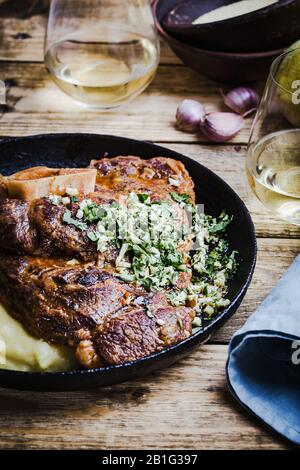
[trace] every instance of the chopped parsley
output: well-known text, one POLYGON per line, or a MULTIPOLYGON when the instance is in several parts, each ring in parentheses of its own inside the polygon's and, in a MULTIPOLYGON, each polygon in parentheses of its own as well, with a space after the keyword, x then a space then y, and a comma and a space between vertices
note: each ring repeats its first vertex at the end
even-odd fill
POLYGON ((184 329, 183 322, 181 318, 178 318, 177 321, 177 323, 181 331, 184 329))
POLYGON ((187 296, 187 294, 186 290, 183 290, 179 291, 172 291, 167 294, 168 301, 174 306, 182 306, 186 304, 187 296))
POLYGON ((232 221, 232 216, 231 218, 223 211, 219 217, 218 219, 214 218, 211 216, 206 216, 206 222, 209 228, 211 234, 216 233, 224 233, 227 227, 232 221))
POLYGON ((69 225, 73 225, 77 228, 82 231, 84 231, 87 229, 87 225, 78 220, 73 218, 70 210, 66 209, 64 214, 63 217, 63 222, 69 225))
MULTIPOLYGON (((119 253, 115 262, 116 276, 127 282, 133 282, 142 286, 147 290, 169 289, 167 297, 170 304, 176 307, 189 306, 195 309, 197 316, 193 325, 194 330, 201 328, 203 318, 209 318, 231 303, 226 297, 228 280, 237 267, 236 252, 231 252, 224 234, 232 219, 224 212, 218 217, 198 213, 189 195, 172 192, 170 201, 151 201, 151 195, 131 193, 119 203, 97 204, 87 198, 78 203, 77 213, 73 216, 69 209, 65 208, 63 222, 85 232, 90 241, 97 244, 97 249, 101 254, 111 246, 117 247, 119 253), (177 289, 178 276, 184 272, 190 275, 191 283, 186 289, 177 289), (190 247, 193 242, 195 248, 187 254, 185 246, 190 247)), ((53 203, 59 203, 56 199, 53 203)))
POLYGON ((140 202, 145 203, 148 201, 150 201, 150 198, 148 194, 137 194, 138 198, 140 202))
POLYGON ((172 192, 171 195, 172 199, 176 202, 178 203, 191 204, 191 199, 189 195, 185 194, 179 194, 175 192, 172 192))

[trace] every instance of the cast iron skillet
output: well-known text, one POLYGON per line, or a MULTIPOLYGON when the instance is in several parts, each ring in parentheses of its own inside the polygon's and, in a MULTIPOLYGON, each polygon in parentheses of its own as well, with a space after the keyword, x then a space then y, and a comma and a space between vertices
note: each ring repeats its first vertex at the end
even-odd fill
POLYGON ((235 217, 228 231, 228 240, 231 248, 239 251, 239 266, 238 271, 230 283, 229 292, 230 306, 212 320, 206 323, 201 331, 177 345, 161 352, 142 359, 122 365, 88 370, 77 370, 59 373, 37 373, 8 371, 0 370, 0 386, 4 387, 29 390, 46 390, 53 391, 86 389, 91 387, 106 386, 137 377, 144 376, 158 369, 169 365, 182 358, 203 342, 235 312, 244 297, 253 274, 256 260, 256 241, 253 223, 245 206, 235 192, 221 179, 205 167, 187 157, 162 147, 149 143, 111 136, 82 134, 55 134, 51 135, 42 135, 20 138, 11 138, 0 141, 0 173, 7 175, 31 166, 44 165, 52 167, 83 167, 88 165, 91 159, 99 158, 106 154, 111 157, 119 155, 136 155, 146 159, 156 156, 170 157, 182 161, 195 182, 197 202, 204 204, 207 214, 218 215, 223 209, 235 217))

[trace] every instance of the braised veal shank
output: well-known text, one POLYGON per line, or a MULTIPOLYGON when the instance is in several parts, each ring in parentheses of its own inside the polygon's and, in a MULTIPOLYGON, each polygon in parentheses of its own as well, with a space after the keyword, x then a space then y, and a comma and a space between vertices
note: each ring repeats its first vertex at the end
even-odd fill
MULTIPOLYGON (((134 284, 123 281, 114 276, 114 264, 119 250, 111 248, 101 255, 101 264, 96 245, 92 243, 85 232, 63 222, 64 208, 51 202, 48 197, 28 202, 5 198, 3 191, 0 203, 0 299, 12 316, 19 320, 31 334, 49 342, 73 345, 80 365, 87 368, 108 364, 118 364, 138 359, 161 350, 190 336, 195 312, 191 307, 172 307, 167 299, 167 291, 149 292, 134 284)), ((95 203, 108 203, 119 200, 121 196, 132 192, 149 194, 153 200, 167 200, 175 189, 170 182, 176 182, 176 192, 188 195, 195 202, 193 183, 181 162, 159 157, 144 161, 137 157, 122 157, 104 158, 98 161, 92 161, 90 167, 97 169, 97 181, 95 193, 87 195, 95 203)), ((76 213, 80 199, 87 196, 81 196, 70 205, 70 211, 76 213)), ((183 274, 178 281, 181 287, 190 281, 183 274)))

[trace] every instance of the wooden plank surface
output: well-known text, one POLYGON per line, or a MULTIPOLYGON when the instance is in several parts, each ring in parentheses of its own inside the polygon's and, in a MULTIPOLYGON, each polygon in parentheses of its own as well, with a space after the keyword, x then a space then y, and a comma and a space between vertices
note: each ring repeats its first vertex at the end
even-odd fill
POLYGON ((287 443, 266 429, 241 409, 231 397, 226 387, 224 373, 227 356, 227 345, 232 335, 254 311, 269 292, 300 250, 300 229, 286 224, 269 213, 255 198, 249 189, 245 173, 246 144, 249 136, 251 119, 247 119, 245 128, 229 145, 217 146, 207 143, 201 134, 193 135, 180 132, 174 128, 174 117, 178 103, 185 98, 194 98, 206 105, 208 111, 224 110, 219 93, 219 85, 187 69, 175 56, 166 44, 162 44, 161 64, 156 78, 146 92, 125 107, 106 114, 80 107, 58 89, 49 78, 43 64, 43 42, 47 17, 42 11, 47 0, 17 0, 18 7, 3 11, 0 3, 0 79, 6 79, 8 86, 8 106, 0 111, 0 136, 28 135, 45 132, 85 132, 113 134, 165 143, 166 146, 191 157, 215 171, 233 187, 245 202, 254 220, 258 237, 258 261, 253 280, 245 299, 235 315, 212 337, 210 342, 179 363, 150 377, 108 388, 85 392, 50 394, 0 390, 0 448, 53 449, 81 448, 110 449, 274 449, 290 447, 287 443))
MULTIPOLYGON (((44 58, 44 40, 47 21, 46 14, 30 16, 27 18, 19 18, 9 17, 1 19, 2 34, 0 31, 0 60, 18 62, 43 62, 44 58)), ((182 64, 180 59, 175 55, 164 41, 161 41, 161 64, 182 64)))
POLYGON ((167 143, 165 146, 182 154, 190 157, 207 167, 216 173, 228 183, 238 194, 242 198, 250 212, 255 224, 256 232, 258 237, 264 237, 299 238, 300 234, 300 228, 286 223, 280 220, 263 206, 256 198, 250 189, 245 170, 246 156, 247 151, 246 146, 236 145, 219 146, 213 145, 197 145, 175 144, 167 143))
MULTIPOLYGON (((69 97, 59 90, 55 84, 51 81, 43 64, 4 62, 0 64, 0 76, 2 80, 7 80, 8 86, 7 97, 8 113, 4 109, 0 119, 0 129, 2 135, 25 135, 41 133, 46 131, 59 132, 63 129, 67 132, 82 132, 105 133, 161 142, 206 142, 207 140, 200 132, 196 135, 177 130, 174 124, 177 107, 183 98, 190 98, 197 99, 205 105, 208 112, 224 109, 219 90, 219 85, 205 78, 185 67, 177 66, 160 66, 156 77, 147 90, 135 100, 116 110, 103 113, 80 106, 69 97)), ((247 143, 249 139, 250 129, 253 120, 249 117, 245 122, 245 128, 234 138, 233 143, 247 143)))
POLYGON ((257 264, 253 279, 248 291, 240 307, 230 320, 217 332, 212 336, 211 341, 225 343, 229 342, 232 336, 245 322, 267 296, 295 258, 300 253, 300 239, 293 240, 283 239, 258 239, 258 255, 257 264))
POLYGON ((43 46, 47 19, 45 15, 35 15, 25 19, 15 18, 1 18, 1 27, 2 31, 0 37, 0 60, 17 61, 43 61, 43 46))
POLYGON ((281 439, 269 432, 241 409, 232 399, 225 384, 224 369, 227 353, 227 346, 206 345, 181 362, 150 377, 108 388, 85 392, 51 393, 31 393, 2 390, 0 398, 0 448, 53 449, 206 449, 272 449, 287 448, 287 444, 281 439))

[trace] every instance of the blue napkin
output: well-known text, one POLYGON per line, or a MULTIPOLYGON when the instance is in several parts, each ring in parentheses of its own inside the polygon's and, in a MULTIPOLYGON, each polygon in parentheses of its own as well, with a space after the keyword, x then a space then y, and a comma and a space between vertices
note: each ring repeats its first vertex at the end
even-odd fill
POLYGON ((244 406, 272 428, 296 444, 300 444, 300 254, 270 294, 242 328, 235 334, 230 343, 228 360, 226 368, 229 387, 235 398, 244 406))

